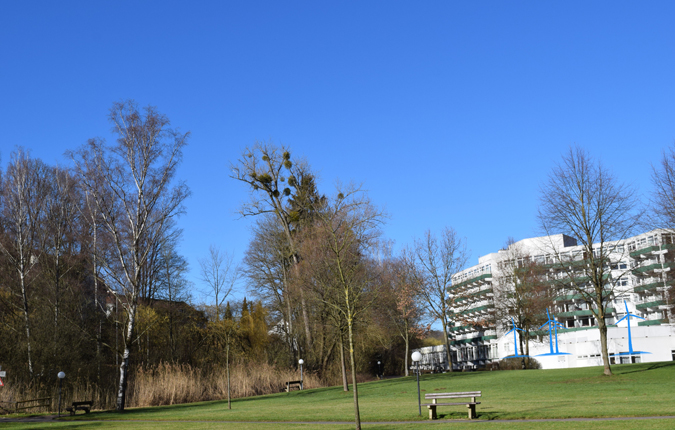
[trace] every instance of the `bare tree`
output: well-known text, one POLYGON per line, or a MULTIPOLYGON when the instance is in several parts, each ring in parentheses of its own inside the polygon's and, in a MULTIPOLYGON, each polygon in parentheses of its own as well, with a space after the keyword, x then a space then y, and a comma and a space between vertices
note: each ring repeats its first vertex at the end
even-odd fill
MULTIPOLYGON (((655 219, 651 222, 658 227, 667 229, 671 232, 675 231, 675 148, 671 148, 663 152, 661 162, 659 168, 653 166, 652 179, 654 189, 652 196, 651 212, 654 214, 655 219)), ((667 271, 663 271, 662 276, 665 291, 664 298, 668 306, 669 320, 672 322, 675 316, 673 311, 675 303, 675 287, 673 284, 673 276, 667 271)), ((665 259, 665 255, 660 258, 665 259)))
POLYGON ((149 254, 163 238, 166 223, 183 212, 182 203, 190 192, 184 183, 174 183, 177 169, 182 157, 182 150, 187 143, 189 133, 183 134, 169 128, 169 120, 152 107, 147 107, 142 114, 133 101, 114 103, 109 118, 113 125, 113 131, 118 137, 115 145, 108 146, 101 139, 91 139, 85 147, 70 155, 75 164, 75 170, 84 188, 92 198, 101 222, 100 228, 108 237, 114 259, 100 258, 99 265, 106 286, 123 307, 126 315, 126 326, 123 338, 124 348, 120 369, 117 399, 117 411, 124 411, 129 367, 130 344, 134 338, 134 328, 139 296, 143 287, 143 275, 149 254))
POLYGON ((247 289, 254 296, 263 301, 272 312, 279 323, 276 328, 280 331, 289 353, 289 363, 292 367, 296 363, 295 356, 297 344, 294 322, 294 301, 290 295, 289 272, 292 262, 289 257, 288 243, 285 234, 272 214, 266 214, 258 219, 253 228, 253 237, 245 254, 243 272, 247 279, 247 289))
POLYGON ((209 248, 209 256, 199 260, 202 281, 206 283, 209 289, 207 294, 213 297, 214 301, 214 307, 215 321, 220 321, 221 317, 221 308, 223 304, 232 291, 235 283, 239 275, 239 269, 233 262, 233 256, 225 252, 221 252, 217 246, 211 245, 209 248))
POLYGON ((561 233, 578 239, 583 250, 576 260, 581 264, 572 264, 561 248, 554 247, 552 238, 550 253, 555 256, 557 272, 565 275, 556 281, 560 288, 572 289, 583 298, 597 321, 600 333, 601 351, 605 375, 611 375, 607 341, 607 326, 606 321, 608 304, 614 295, 618 284, 611 278, 611 262, 616 259, 616 249, 611 242, 624 239, 631 235, 638 222, 640 214, 636 213, 637 203, 635 192, 630 186, 619 183, 601 163, 593 159, 581 148, 571 148, 549 175, 548 181, 541 189, 540 205, 538 217, 540 226, 547 236, 561 233))
MULTIPOLYGON (((495 300, 496 314, 497 319, 504 321, 513 318, 517 326, 523 330, 519 334, 520 349, 525 355, 529 355, 529 347, 530 333, 547 321, 546 310, 553 305, 554 291, 546 282, 546 269, 535 261, 526 251, 511 239, 508 239, 504 253, 500 252, 501 259, 498 263, 498 275, 494 276, 493 287, 496 296, 495 300)), ((524 369, 526 360, 522 359, 524 369)))
POLYGON ((383 310, 389 317, 398 335, 403 341, 405 346, 404 365, 405 376, 409 376, 409 357, 410 343, 412 339, 423 337, 431 328, 430 324, 423 324, 425 313, 419 293, 420 287, 420 277, 413 273, 415 267, 408 264, 402 259, 393 259, 385 262, 386 273, 384 277, 387 300, 381 301, 383 310))
POLYGON ((450 325, 449 312, 452 308, 452 304, 460 297, 459 292, 450 293, 449 288, 452 284, 452 276, 464 268, 467 260, 467 253, 465 243, 452 228, 445 228, 439 238, 427 230, 424 239, 415 241, 414 247, 406 252, 407 261, 416 268, 415 273, 420 277, 419 284, 419 292, 424 301, 426 309, 433 318, 441 321, 444 334, 444 340, 448 364, 448 370, 452 372, 452 358, 449 341, 449 329, 450 325))
POLYGON ((652 167, 652 181, 654 186, 654 190, 652 196, 652 211, 656 217, 655 223, 660 227, 672 229, 675 228, 675 149, 673 148, 663 152, 660 167, 652 167))
POLYGON ((313 271, 317 278, 316 284, 325 290, 321 300, 340 314, 346 323, 348 339, 348 347, 351 364, 356 430, 361 428, 356 375, 355 339, 354 326, 361 313, 368 309, 377 297, 374 286, 373 278, 376 274, 366 258, 380 235, 379 227, 384 221, 385 214, 373 206, 368 198, 358 187, 350 186, 343 192, 339 192, 335 198, 317 211, 316 227, 323 239, 317 243, 321 245, 316 252, 324 258, 312 260, 316 266, 313 271))
POLYGON ((45 203, 48 192, 48 185, 47 181, 48 167, 39 160, 30 158, 29 154, 24 150, 20 148, 12 153, 3 184, 2 203, 1 207, 5 233, 4 240, 0 240, 0 249, 7 258, 18 279, 16 293, 20 298, 20 311, 23 315, 27 349, 27 365, 30 378, 34 376, 32 348, 32 342, 29 300, 31 286, 35 278, 33 274, 41 255, 41 235, 43 234, 45 214, 45 203))

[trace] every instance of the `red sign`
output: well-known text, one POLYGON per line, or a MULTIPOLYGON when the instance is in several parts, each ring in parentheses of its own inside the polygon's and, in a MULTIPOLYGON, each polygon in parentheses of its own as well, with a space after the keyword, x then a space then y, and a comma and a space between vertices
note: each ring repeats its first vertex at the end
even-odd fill
POLYGON ((4 382, 3 384, 2 379, 0 379, 0 387, 4 386, 4 382))

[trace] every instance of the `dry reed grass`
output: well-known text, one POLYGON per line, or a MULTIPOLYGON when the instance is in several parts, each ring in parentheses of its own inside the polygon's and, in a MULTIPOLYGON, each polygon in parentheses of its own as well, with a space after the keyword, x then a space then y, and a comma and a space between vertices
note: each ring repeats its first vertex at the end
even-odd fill
MULTIPOLYGON (((130 394, 128 406, 149 406, 166 405, 223 399, 227 397, 227 376, 225 368, 216 368, 205 371, 186 365, 175 365, 166 363, 152 369, 140 369, 135 376, 130 394)), ((285 386, 285 382, 300 379, 297 371, 276 368, 266 363, 252 363, 245 365, 240 364, 231 367, 231 397, 235 398, 274 393, 282 391, 285 386)), ((313 373, 304 373, 304 388, 314 388, 322 386, 321 382, 313 373)))
MULTIPOLYGON (((227 374, 225 368, 217 367, 204 370, 187 365, 165 363, 153 368, 140 368, 135 371, 130 379, 127 395, 127 407, 156 406, 227 399, 227 374)), ((281 369, 265 363, 239 363, 231 367, 231 399, 281 392, 285 387, 285 382, 299 379, 299 372, 291 369, 281 369)), ((114 409, 116 401, 116 388, 100 389, 94 384, 77 381, 63 385, 62 410, 73 401, 93 400, 95 409, 114 409)), ((58 408, 58 384, 56 380, 52 387, 37 387, 26 384, 14 384, 0 388, 0 406, 6 410, 13 410, 15 401, 47 397, 53 397, 51 412, 58 408)), ((341 384, 338 374, 323 380, 311 372, 304 372, 303 379, 305 389, 341 384)), ((373 378, 364 375, 358 375, 358 380, 362 382, 373 378)), ((47 408, 35 408, 29 412, 48 412, 47 408)))

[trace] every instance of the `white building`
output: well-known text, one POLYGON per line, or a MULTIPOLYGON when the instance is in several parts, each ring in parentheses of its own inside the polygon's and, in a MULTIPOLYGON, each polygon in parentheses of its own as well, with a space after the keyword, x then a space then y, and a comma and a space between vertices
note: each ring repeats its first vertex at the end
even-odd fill
MULTIPOLYGON (((496 311, 503 302, 505 267, 512 263, 534 262, 541 268, 543 281, 555 289, 555 298, 550 308, 551 316, 567 328, 558 332, 558 351, 569 355, 536 357, 544 369, 601 365, 599 330, 593 314, 588 305, 570 285, 583 283, 584 248, 573 238, 563 235, 556 235, 522 240, 502 250, 480 257, 478 264, 453 275, 453 285, 448 288, 448 295, 451 306, 451 346, 454 368, 477 368, 514 354, 513 335, 503 336, 510 328, 510 321, 503 316, 496 318, 496 311), (571 288, 563 287, 567 282, 571 288)), ((628 352, 628 330, 625 319, 617 327, 616 322, 628 311, 646 319, 630 318, 633 351, 646 351, 652 354, 612 357, 613 362, 649 362, 675 359, 675 328, 669 291, 675 277, 669 273, 675 265, 675 233, 663 230, 655 230, 617 242, 606 243, 604 249, 593 247, 594 256, 607 256, 610 266, 605 279, 612 292, 606 303, 608 332, 608 351, 610 355, 628 352)), ((548 331, 542 330, 531 333, 530 356, 548 353, 550 349, 548 331)))

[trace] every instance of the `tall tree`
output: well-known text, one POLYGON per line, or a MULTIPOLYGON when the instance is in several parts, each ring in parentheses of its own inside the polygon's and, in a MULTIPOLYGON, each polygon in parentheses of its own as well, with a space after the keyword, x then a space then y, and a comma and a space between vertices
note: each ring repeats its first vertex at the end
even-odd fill
POLYGON ((190 192, 183 182, 175 182, 176 174, 189 133, 181 133, 169 127, 170 123, 167 117, 161 114, 153 107, 147 107, 142 113, 133 101, 114 103, 109 116, 117 142, 109 147, 102 139, 91 139, 86 146, 75 153, 69 153, 75 164, 75 171, 85 189, 92 198, 101 221, 101 229, 109 238, 115 260, 101 258, 99 264, 105 284, 123 307, 126 315, 126 325, 123 338, 124 349, 120 366, 117 399, 117 411, 124 411, 128 377, 129 361, 139 297, 144 286, 143 273, 148 263, 149 254, 163 238, 166 223, 183 211, 183 202, 190 192))
MULTIPOLYGON (((302 177, 308 174, 309 168, 303 163, 294 164, 291 160, 291 154, 288 148, 284 147, 279 148, 271 144, 258 142, 252 147, 246 149, 237 163, 231 166, 232 178, 247 184, 252 189, 251 201, 243 205, 240 212, 242 216, 255 216, 268 213, 274 214, 281 227, 288 242, 289 258, 295 266, 298 262, 297 245, 292 230, 292 224, 299 219, 300 215, 298 208, 294 208, 289 205, 289 198, 292 193, 292 189, 297 189, 302 183, 302 177)), ((312 340, 308 310, 303 291, 300 290, 301 305, 307 345, 311 348, 312 340)))
POLYGON ((355 336, 355 325, 363 312, 369 308, 377 297, 373 278, 376 274, 367 258, 372 248, 376 244, 380 233, 379 228, 384 221, 385 214, 373 205, 359 187, 350 186, 343 192, 338 192, 335 198, 316 211, 316 228, 324 239, 318 242, 320 247, 316 253, 324 258, 314 260, 315 267, 313 271, 317 278, 317 285, 326 290, 322 300, 341 315, 346 323, 348 340, 348 347, 351 365, 356 430, 361 428, 356 375, 355 336))
POLYGON ((453 303, 460 298, 457 294, 448 296, 448 289, 452 284, 452 276, 464 268, 467 260, 467 255, 465 243, 452 228, 445 228, 439 238, 428 230, 422 240, 416 240, 413 248, 406 252, 408 262, 415 267, 415 272, 419 277, 419 294, 423 297, 426 309, 434 319, 441 321, 448 364, 448 370, 452 372, 452 358, 449 341, 449 329, 450 325, 449 314, 453 303))
POLYGON ((293 366, 296 361, 295 356, 297 345, 297 339, 294 322, 295 306, 290 293, 289 272, 292 263, 289 257, 290 253, 285 234, 273 215, 266 214, 256 220, 253 230, 253 237, 245 254, 243 272, 247 280, 247 288, 250 293, 264 302, 274 315, 274 319, 278 322, 276 329, 281 335, 288 350, 289 365, 293 366))
POLYGON ((540 205, 538 217, 540 226, 547 236, 562 233, 577 239, 583 251, 577 260, 583 264, 571 264, 560 247, 555 247, 552 240, 549 252, 554 256, 557 269, 566 276, 557 283, 562 288, 570 288, 583 298, 597 321, 600 333, 601 351, 605 375, 611 375, 607 341, 607 308, 619 285, 611 277, 611 262, 626 255, 616 255, 617 251, 611 242, 629 237, 636 226, 641 214, 636 212, 637 198, 632 188, 619 182, 600 162, 595 160, 581 148, 571 148, 551 172, 546 183, 541 190, 540 205))
MULTIPOLYGON (((671 148, 663 152, 659 167, 653 167, 652 178, 653 186, 651 211, 655 216, 652 223, 658 227, 667 229, 671 231, 675 231, 675 148, 671 148)), ((673 311, 675 303, 675 286, 673 282, 673 277, 670 272, 664 271, 661 276, 664 283, 665 291, 664 299, 667 301, 668 306, 669 320, 673 323, 675 311, 673 311)), ((660 256, 661 261, 664 262, 666 256, 660 256)))
POLYGON ((30 380, 34 376, 33 360, 33 350, 30 301, 31 289, 35 279, 35 271, 43 250, 42 237, 45 225, 45 202, 49 191, 48 180, 49 168, 38 159, 32 159, 28 152, 20 148, 12 153, 3 183, 1 204, 3 229, 5 234, 0 242, 0 249, 9 262, 15 279, 13 292, 20 297, 20 303, 17 307, 23 316, 26 341, 26 361, 30 380))

